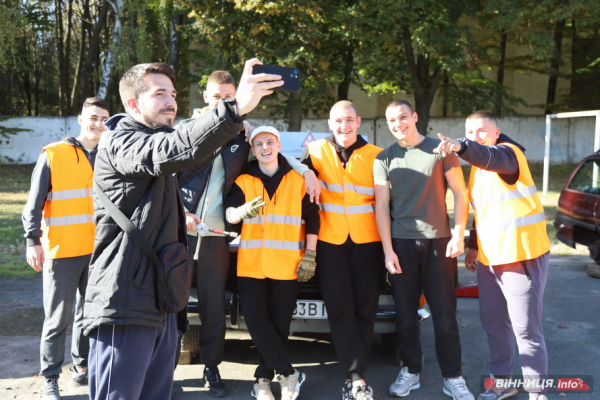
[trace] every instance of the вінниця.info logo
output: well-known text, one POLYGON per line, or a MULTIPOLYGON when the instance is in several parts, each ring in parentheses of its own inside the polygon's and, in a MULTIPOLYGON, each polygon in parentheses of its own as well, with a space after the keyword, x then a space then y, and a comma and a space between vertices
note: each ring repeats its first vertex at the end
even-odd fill
POLYGON ((582 391, 591 392, 593 388, 593 376, 549 376, 545 378, 535 378, 520 376, 513 376, 505 379, 495 378, 483 378, 484 389, 512 389, 534 391, 582 391))

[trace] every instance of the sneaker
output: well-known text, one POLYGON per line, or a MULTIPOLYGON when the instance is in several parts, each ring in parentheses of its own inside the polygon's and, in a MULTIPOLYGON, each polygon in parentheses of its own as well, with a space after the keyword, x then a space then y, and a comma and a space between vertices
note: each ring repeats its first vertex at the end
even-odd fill
POLYGON ((491 389, 486 390, 485 392, 478 395, 477 400, 502 400, 514 396, 519 392, 514 388, 504 390, 500 391, 499 392, 491 389))
POLYGON ((45 378, 45 381, 40 394, 40 400, 60 400, 60 397, 58 383, 58 375, 53 375, 45 378))
POLYGON ((78 370, 76 366, 72 366, 70 369, 73 373, 71 377, 71 383, 77 386, 87 386, 88 384, 88 372, 87 370, 83 372, 78 372, 78 370))
POLYGON ((420 388, 419 374, 412 374, 408 372, 408 367, 403 367, 400 372, 395 382, 390 385, 389 392, 391 396, 402 397, 408 396, 411 391, 420 388))
POLYGON ((204 370, 203 381, 204 379, 204 387, 209 388, 209 394, 214 397, 224 397, 228 395, 228 392, 220 376, 219 371, 217 367, 205 367, 204 370))
POLYGON ((342 388, 342 400, 355 400, 352 390, 352 384, 350 380, 346 380, 342 388))
POLYGON ((469 390, 463 377, 461 376, 454 379, 444 379, 443 391, 445 395, 451 396, 455 400, 474 400, 474 396, 469 390))
POLYGON ((294 373, 288 376, 278 375, 277 379, 281 387, 281 400, 296 400, 300 392, 300 387, 304 382, 306 378, 304 373, 299 372, 298 370, 294 369, 294 373))
POLYGON ((258 378, 253 387, 251 394, 254 397, 258 400, 275 400, 275 399, 271 391, 270 384, 270 379, 262 378, 258 378))
MULTIPOLYGON (((547 396, 543 394, 539 394, 537 397, 532 397, 532 392, 531 394, 530 392, 529 399, 532 400, 548 400, 547 396)), ((533 394, 533 396, 535 396, 535 394, 533 394)))
POLYGON ((354 399, 359 400, 373 400, 373 391, 371 387, 367 385, 359 385, 361 386, 357 386, 353 387, 352 392, 354 399))

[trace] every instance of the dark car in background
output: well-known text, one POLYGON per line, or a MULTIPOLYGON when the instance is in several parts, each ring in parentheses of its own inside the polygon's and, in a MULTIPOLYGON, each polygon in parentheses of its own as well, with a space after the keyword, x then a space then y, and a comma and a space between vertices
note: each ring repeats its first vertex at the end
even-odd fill
POLYGON ((577 243, 589 248, 591 258, 600 265, 600 150, 596 153, 583 159, 574 170, 567 181, 559 197, 557 214, 554 224, 557 239, 575 249, 577 243))

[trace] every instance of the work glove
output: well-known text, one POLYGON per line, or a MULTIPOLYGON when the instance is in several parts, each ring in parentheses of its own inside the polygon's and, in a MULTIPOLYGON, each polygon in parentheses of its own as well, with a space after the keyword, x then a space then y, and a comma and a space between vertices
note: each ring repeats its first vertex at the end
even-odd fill
POLYGON ((253 218, 257 216, 260 212, 260 208, 266 205, 261 196, 259 196, 254 199, 233 210, 233 214, 240 220, 253 218))
POLYGON ((316 267, 316 260, 315 262, 316 255, 316 251, 312 250, 306 250, 304 257, 300 261, 297 268, 298 280, 300 282, 306 282, 310 280, 314 276, 316 267))

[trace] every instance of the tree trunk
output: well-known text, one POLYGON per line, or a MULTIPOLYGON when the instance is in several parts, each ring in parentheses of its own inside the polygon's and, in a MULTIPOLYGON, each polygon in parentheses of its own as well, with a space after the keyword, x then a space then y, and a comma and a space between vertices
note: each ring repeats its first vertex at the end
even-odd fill
POLYGON ((553 39, 554 43, 554 51, 550 63, 549 81, 547 91, 545 114, 552 114, 554 105, 556 98, 557 83, 561 59, 563 33, 566 21, 564 20, 557 21, 555 26, 553 39))
POLYGON ((82 4, 83 10, 81 22, 81 28, 79 46, 79 53, 71 94, 71 104, 72 110, 79 114, 80 107, 84 100, 85 99, 80 99, 81 92, 80 88, 81 82, 81 74, 85 57, 86 43, 86 37, 88 36, 91 29, 91 16, 89 8, 89 0, 84 0, 82 4))
POLYGON ((124 0, 107 0, 113 9, 115 21, 112 33, 112 42, 109 48, 102 73, 102 77, 96 96, 102 98, 106 98, 114 66, 114 46, 116 46, 120 39, 121 35, 121 26, 120 11, 123 10, 124 0))
POLYGON ((174 8, 170 24, 170 32, 169 49, 167 63, 169 65, 177 72, 178 68, 178 59, 180 47, 181 39, 181 26, 183 22, 183 15, 178 11, 174 8))
POLYGON ((65 59, 64 40, 64 34, 63 17, 62 13, 63 9, 62 4, 62 0, 56 0, 55 3, 56 23, 57 31, 56 37, 58 54, 59 76, 59 116, 67 116, 67 101, 66 97, 67 93, 65 82, 65 75, 69 72, 66 72, 67 68, 67 64, 65 59))
POLYGON ((302 116, 301 97, 300 92, 290 92, 289 105, 289 125, 288 130, 294 132, 299 132, 301 129, 302 116))
POLYGON ((447 118, 448 114, 448 109, 449 103, 447 97, 447 93, 449 86, 449 77, 448 73, 444 73, 443 85, 442 90, 443 101, 442 106, 442 116, 447 118))
POLYGON ((93 30, 89 42, 88 50, 84 64, 81 70, 80 89, 80 106, 85 99, 92 96, 94 90, 91 77, 94 71, 94 66, 97 65, 97 56, 99 52, 98 50, 100 45, 102 29, 106 22, 108 11, 108 1, 104 0, 101 7, 96 23, 94 25, 93 30))
POLYGON ((348 100, 349 91, 352 81, 352 75, 354 59, 354 42, 348 44, 348 47, 344 56, 344 77, 342 81, 338 85, 338 101, 343 100, 348 100))
POLYGON ((71 92, 69 82, 70 84, 71 43, 71 39, 73 28, 72 29, 73 11, 73 0, 68 0, 67 17, 67 29, 65 41, 65 73, 63 77, 64 81, 63 83, 64 87, 65 100, 66 104, 66 115, 73 115, 73 105, 70 100, 72 100, 70 96, 71 92))
MULTIPOLYGON (((505 29, 502 29, 500 45, 500 56, 498 68, 497 82, 501 85, 505 84, 504 83, 505 66, 506 58, 507 36, 505 29)), ((497 117, 501 117, 502 113, 502 98, 497 98, 496 104, 494 112, 497 117)))
POLYGON ((430 116, 430 109, 441 81, 443 75, 440 65, 436 66, 430 76, 430 60, 422 55, 418 55, 415 63, 415 58, 409 27, 405 25, 402 33, 406 59, 409 67, 412 83, 413 93, 415 100, 415 106, 414 111, 418 112, 417 130, 423 135, 428 135, 428 124, 430 116))

